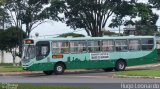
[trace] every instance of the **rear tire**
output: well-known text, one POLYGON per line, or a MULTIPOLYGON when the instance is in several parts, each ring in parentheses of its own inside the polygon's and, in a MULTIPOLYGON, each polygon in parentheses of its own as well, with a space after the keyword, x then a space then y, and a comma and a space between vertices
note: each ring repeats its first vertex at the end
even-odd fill
POLYGON ((115 65, 115 70, 118 71, 124 71, 126 67, 126 62, 123 60, 118 60, 115 65))
POLYGON ((53 71, 43 71, 44 74, 48 75, 52 75, 53 73, 53 71))
POLYGON ((65 69, 65 66, 61 63, 57 63, 59 64, 56 64, 54 68, 54 72, 56 75, 60 75, 64 73, 65 69))

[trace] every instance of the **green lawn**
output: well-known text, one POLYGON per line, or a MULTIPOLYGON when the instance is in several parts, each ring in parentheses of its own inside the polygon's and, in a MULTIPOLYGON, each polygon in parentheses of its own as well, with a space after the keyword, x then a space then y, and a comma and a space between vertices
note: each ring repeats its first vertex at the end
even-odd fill
POLYGON ((13 66, 13 64, 0 64, 0 72, 22 72, 23 71, 21 66, 13 66))
POLYGON ((3 89, 11 89, 8 87, 11 87, 13 89, 90 89, 92 88, 82 87, 76 87, 62 86, 52 86, 42 85, 38 85, 24 84, 0 84, 0 89, 2 88, 3 89))
POLYGON ((158 77, 160 77, 160 70, 132 70, 128 71, 116 72, 115 75, 119 75, 130 76, 148 76, 155 77, 153 76, 158 77))

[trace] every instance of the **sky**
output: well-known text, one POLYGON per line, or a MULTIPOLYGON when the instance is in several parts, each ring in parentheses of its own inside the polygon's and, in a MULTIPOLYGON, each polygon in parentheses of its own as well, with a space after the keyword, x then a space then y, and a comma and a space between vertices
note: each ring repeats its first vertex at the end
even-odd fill
MULTIPOLYGON (((40 25, 31 32, 31 36, 35 36, 35 33, 39 33, 40 36, 58 36, 60 34, 72 32, 76 33, 83 34, 86 36, 87 36, 87 32, 86 34, 85 30, 81 29, 74 30, 69 27, 67 27, 65 23, 57 22, 53 21, 49 21, 40 25)), ((114 28, 109 28, 108 26, 111 21, 112 16, 108 21, 108 22, 105 27, 106 30, 112 31, 116 32, 115 31, 117 32, 118 29, 114 28)), ((153 12, 159 15, 160 18, 160 11, 154 10, 153 11, 153 12)), ((157 24, 157 26, 160 26, 160 19, 158 19, 157 24)), ((140 0, 143 2, 146 0, 140 0)), ((123 29, 123 28, 124 27, 120 28, 123 29)))
POLYGON ((82 34, 87 35, 85 31, 81 29, 75 30, 74 30, 67 26, 66 25, 65 23, 57 22, 53 21, 51 24, 51 22, 47 22, 40 25, 31 32, 32 37, 33 35, 34 37, 35 33, 39 33, 40 36, 49 35, 47 36, 53 35, 54 36, 58 36, 60 34, 72 32, 78 33, 82 34))

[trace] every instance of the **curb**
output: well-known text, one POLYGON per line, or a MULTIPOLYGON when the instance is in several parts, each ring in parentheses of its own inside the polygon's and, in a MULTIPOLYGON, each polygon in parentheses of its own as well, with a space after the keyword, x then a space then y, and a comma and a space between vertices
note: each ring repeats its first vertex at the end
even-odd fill
POLYGON ((19 75, 28 75, 36 73, 41 73, 39 72, 9 72, 3 73, 5 72, 1 73, 0 72, 0 76, 5 76, 12 75, 10 76, 19 75))
POLYGON ((150 76, 132 76, 120 75, 113 75, 113 78, 135 78, 140 79, 138 78, 145 79, 160 79, 160 77, 150 76))
POLYGON ((160 67, 160 63, 156 63, 154 64, 149 64, 145 65, 133 66, 127 67, 127 69, 138 69, 145 68, 156 67, 160 67))

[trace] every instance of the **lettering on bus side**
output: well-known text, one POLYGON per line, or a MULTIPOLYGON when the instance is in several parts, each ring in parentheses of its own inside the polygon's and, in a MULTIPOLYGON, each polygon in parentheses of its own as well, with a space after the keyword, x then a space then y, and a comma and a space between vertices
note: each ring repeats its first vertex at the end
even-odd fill
POLYGON ((105 52, 101 52, 103 53, 90 53, 90 60, 104 60, 109 59, 109 54, 105 52))

